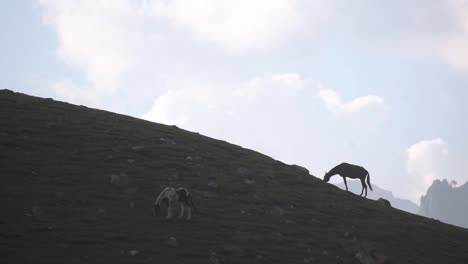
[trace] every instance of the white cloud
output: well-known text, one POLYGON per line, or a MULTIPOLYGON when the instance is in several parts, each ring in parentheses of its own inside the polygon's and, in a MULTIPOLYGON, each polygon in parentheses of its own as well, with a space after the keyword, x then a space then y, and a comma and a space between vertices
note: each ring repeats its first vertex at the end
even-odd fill
POLYGON ((441 47, 439 52, 443 59, 456 70, 460 72, 468 72, 468 1, 464 0, 450 0, 449 3, 451 13, 449 14, 454 20, 453 28, 456 30, 450 30, 442 41, 441 47))
POLYGON ((288 73, 286 74, 277 74, 270 77, 258 77, 254 78, 234 91, 235 95, 248 98, 249 100, 253 100, 258 97, 269 95, 282 96, 286 96, 295 94, 303 90, 305 86, 305 81, 296 73, 288 73))
POLYGON ((157 36, 151 31, 144 27, 145 17, 141 9, 142 5, 137 2, 121 0, 116 1, 94 0, 75 1, 71 0, 38 0, 43 10, 44 22, 53 27, 57 34, 59 44, 57 52, 58 57, 68 65, 84 72, 90 87, 104 92, 114 92, 125 75, 133 67, 139 63, 139 59, 147 56, 157 43, 157 36))
POLYGON ((463 36, 457 36, 449 37, 443 42, 439 51, 441 58, 456 71, 462 73, 468 73, 468 31, 467 34, 463 36))
POLYGON ((325 104, 326 108, 335 114, 339 115, 346 114, 351 114, 367 110, 384 104, 384 100, 382 97, 374 95, 369 95, 355 98, 347 102, 343 102, 339 94, 335 90, 331 89, 319 89, 318 95, 325 104))
MULTIPOLYGON (((238 53, 248 51, 268 51, 286 41, 290 41, 290 37, 303 22, 305 6, 309 7, 306 18, 320 17, 324 8, 321 0, 308 1, 300 0, 295 1, 285 0, 224 1, 206 0, 183 1, 179 0, 154 0, 142 1, 120 0, 113 1, 103 0, 38 0, 44 23, 50 26, 56 32, 58 41, 57 56, 64 63, 85 76, 84 81, 74 75, 75 88, 87 87, 85 92, 92 92, 102 97, 108 94, 115 94, 131 85, 134 91, 156 87, 154 80, 169 75, 179 75, 182 68, 189 72, 193 71, 182 54, 189 48, 197 49, 198 46, 186 41, 185 34, 187 33, 200 43, 213 44, 228 52, 238 53), (137 87, 136 83, 143 87, 137 87)), ((286 81, 295 82, 294 76, 276 76, 286 81)), ((307 28, 309 32, 313 25, 309 24, 307 28)))
POLYGON ((406 153, 406 169, 408 174, 412 177, 414 184, 414 190, 413 197, 417 201, 422 193, 423 194, 435 179, 442 179, 450 175, 444 175, 445 167, 448 155, 448 147, 445 141, 439 138, 429 140, 423 140, 416 143, 407 148, 406 153))
POLYGON ((151 121, 169 125, 183 125, 187 121, 187 117, 183 113, 179 113, 172 111, 174 106, 180 104, 185 104, 191 101, 191 94, 188 92, 179 91, 175 92, 170 90, 158 97, 154 102, 150 110, 142 116, 142 118, 151 121))
MULTIPOLYGON (((305 99, 313 92, 307 85, 307 81, 303 80, 301 76, 295 73, 286 73, 256 77, 243 81, 233 83, 229 81, 223 81, 216 83, 204 80, 194 81, 187 78, 183 80, 171 81, 171 90, 157 97, 152 105, 142 117, 144 119, 170 125, 176 125, 191 131, 195 131, 208 136, 225 140, 232 143, 241 145, 281 159, 286 162, 293 162, 293 157, 297 155, 299 148, 307 149, 306 145, 316 139, 304 141, 304 137, 308 137, 315 134, 317 129, 311 129, 310 122, 315 118, 314 114, 304 110, 310 106, 310 100, 305 99)), ((312 107, 317 107, 315 103, 312 107)))
MULTIPOLYGON (((433 58, 449 65, 459 72, 468 72, 468 8, 465 0, 447 0, 434 2, 418 1, 410 3, 400 0, 385 4, 380 2, 350 3, 344 1, 302 0, 195 0, 191 1, 175 0, 153 0, 141 1, 119 0, 114 1, 102 0, 38 0, 45 22, 56 31, 58 39, 57 55, 66 64, 84 74, 86 78, 85 82, 81 81, 79 87, 87 87, 98 94, 113 93, 136 80, 145 85, 154 87, 153 79, 165 69, 178 69, 185 67, 184 58, 173 58, 183 50, 194 43, 175 43, 174 41, 186 40, 182 34, 191 34, 198 43, 215 45, 228 52, 235 53, 250 51, 268 51, 295 40, 294 36, 309 35, 302 41, 311 41, 310 31, 329 31, 350 32, 352 36, 367 44, 385 47, 385 53, 390 48, 410 57, 433 58), (161 45, 173 48, 170 52, 162 49, 161 45), (147 72, 140 70, 146 65, 147 72), (175 64, 168 68, 168 62, 175 64), (163 56, 166 61, 160 62, 163 56), (393 11, 390 15, 389 6, 393 11)), ((333 110, 340 112, 357 112, 369 105, 379 103, 379 96, 369 96, 344 104, 336 94, 328 92, 323 94, 333 110)), ((259 92, 245 87, 245 92, 252 98, 259 92)))
POLYGON ((249 50, 267 50, 286 40, 301 25, 303 13, 301 14, 300 1, 296 0, 202 0, 193 0, 189 1, 179 0, 172 0, 165 3, 158 2, 154 3, 156 16, 165 18, 177 26, 181 28, 189 30, 195 39, 199 41, 213 43, 230 52, 239 52, 249 50))
POLYGON ((209 111, 219 111, 219 104, 224 104, 223 96, 214 89, 210 87, 195 87, 183 89, 170 90, 156 98, 152 106, 142 117, 144 119, 155 122, 172 125, 184 126, 195 117, 195 119, 200 112, 209 111))
POLYGON ((52 84, 51 86, 52 90, 56 93, 59 100, 63 100, 70 103, 78 104, 82 103, 82 102, 95 107, 99 105, 98 98, 97 94, 86 88, 77 86, 72 80, 68 79, 63 79, 52 84))
POLYGON ((245 102, 253 100, 260 100, 269 97, 281 98, 285 96, 292 96, 302 91, 305 86, 305 82, 297 73, 288 73, 286 74, 278 74, 266 77, 256 77, 245 83, 240 83, 236 85, 230 84, 215 84, 206 82, 188 81, 175 83, 176 88, 168 91, 156 98, 151 108, 141 117, 144 119, 165 124, 186 125, 195 119, 200 121, 200 117, 211 119, 215 115, 232 116, 239 110, 243 108, 245 102))

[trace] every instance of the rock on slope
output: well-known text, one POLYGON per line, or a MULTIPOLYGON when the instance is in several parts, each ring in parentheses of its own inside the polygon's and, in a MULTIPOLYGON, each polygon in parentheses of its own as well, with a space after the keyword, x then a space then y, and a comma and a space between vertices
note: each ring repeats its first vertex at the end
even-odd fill
POLYGON ((2 211, 0 218, 0 263, 207 263, 214 261, 218 263, 358 263, 366 261, 397 263, 468 263, 468 230, 382 206, 375 201, 364 199, 326 183, 293 166, 289 166, 259 153, 171 126, 165 126, 125 116, 2 90, 0 94, 0 204, 2 211), (192 191, 198 210, 191 221, 169 221, 152 217, 152 204, 158 192, 166 185, 185 186, 192 191))
MULTIPOLYGON (((374 184, 373 184, 371 179, 372 188, 373 186, 373 191, 368 190, 367 198, 375 200, 382 198, 386 199, 391 202, 392 207, 409 212, 415 214, 419 214, 419 207, 414 203, 408 200, 399 198, 394 196, 391 191, 385 190, 374 184)), ((349 190, 354 193, 359 195, 361 192, 362 186, 359 180, 348 179, 347 182, 349 190)), ((343 182, 336 185, 345 191, 345 187, 343 182)))

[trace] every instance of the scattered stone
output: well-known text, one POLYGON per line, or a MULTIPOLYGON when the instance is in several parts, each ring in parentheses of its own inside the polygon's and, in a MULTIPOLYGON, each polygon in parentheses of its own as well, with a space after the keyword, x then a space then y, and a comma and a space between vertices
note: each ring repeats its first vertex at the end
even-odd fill
POLYGON ((180 177, 179 173, 175 172, 177 173, 172 174, 171 177, 173 180, 178 180, 180 177))
POLYGON ((132 159, 127 159, 127 161, 129 164, 133 164, 134 162, 134 160, 132 159))
POLYGON ((245 255, 245 251, 240 247, 235 245, 228 244, 223 246, 223 249, 226 253, 237 256, 243 256, 245 255))
POLYGON ((303 262, 306 263, 314 263, 315 262, 315 258, 311 257, 307 257, 309 258, 304 258, 303 262))
POLYGON ((135 203, 134 202, 130 202, 129 205, 129 207, 133 209, 134 207, 135 209, 135 203))
POLYGON ((250 240, 253 239, 253 235, 251 233, 244 231, 238 231, 232 236, 232 240, 237 242, 240 243, 246 243, 250 240))
POLYGON ((172 247, 176 247, 178 246, 178 242, 177 241, 174 237, 170 237, 166 242, 166 244, 172 247))
POLYGON ((273 175, 269 175, 268 174, 267 179, 269 182, 269 183, 276 184, 277 182, 274 176, 273 175))
POLYGON ((127 252, 132 256, 134 256, 138 254, 140 252, 136 250, 131 250, 127 252))
POLYGON ((168 144, 175 145, 176 143, 174 140, 166 138, 160 137, 162 138, 159 138, 160 141, 165 143, 168 144))
POLYGON ((209 263, 212 264, 220 264, 220 262, 217 256, 216 252, 211 252, 210 254, 209 263))
POLYGON ((124 193, 130 195, 136 194, 139 190, 139 188, 137 187, 132 187, 130 188, 126 188, 124 189, 124 193))
POLYGON ((217 189, 219 186, 217 182, 213 181, 209 181, 207 185, 209 187, 213 189, 217 189))
POLYGON ((255 180, 251 179, 245 179, 244 182, 245 184, 250 185, 254 184, 255 182, 255 180))
POLYGON ((98 215, 103 216, 107 215, 107 210, 106 210, 102 208, 98 208, 97 213, 98 215))
POLYGON ((293 221, 288 219, 289 220, 285 220, 285 224, 289 225, 293 225, 297 223, 293 221))
POLYGON ((79 195, 77 199, 78 203, 82 204, 83 205, 90 205, 91 203, 91 201, 86 194, 83 194, 79 195))
POLYGON ((201 159, 201 157, 197 155, 195 156, 188 156, 187 155, 186 160, 191 161, 200 161, 201 159))
POLYGON ((246 176, 248 174, 249 170, 247 168, 241 167, 239 168, 238 168, 236 172, 241 176, 246 176))
POLYGON ((391 207, 391 203, 387 200, 383 198, 379 198, 377 201, 386 207, 391 207))
POLYGON ((53 121, 49 121, 46 123, 46 127, 48 128, 52 128, 57 124, 53 121))
POLYGON ((54 193, 55 197, 55 198, 60 199, 64 198, 65 194, 64 192, 56 192, 54 193))
POLYGON ((136 146, 133 146, 132 149, 134 151, 139 151, 144 150, 145 147, 140 145, 136 146))
POLYGON ((258 202, 262 202, 265 200, 262 198, 257 194, 253 194, 255 195, 252 195, 252 200, 258 202))
POLYGON ((270 214, 274 214, 283 215, 285 213, 284 209, 280 208, 282 207, 277 206, 273 206, 270 212, 270 214))
POLYGON ((388 264, 389 262, 388 257, 376 251, 372 246, 365 242, 361 242, 355 239, 349 241, 342 241, 341 244, 342 248, 349 254, 352 256, 362 264, 388 264))
POLYGON ((321 223, 320 220, 314 218, 310 218, 309 221, 310 223, 319 224, 321 223))
POLYGON ((214 192, 210 191, 203 191, 202 194, 203 197, 206 198, 217 198, 218 196, 219 195, 214 192))
POLYGON ((112 174, 110 177, 110 183, 111 185, 120 186, 127 186, 128 184, 128 178, 126 174, 124 173, 120 173, 118 174, 112 174))
POLYGON ((48 221, 48 217, 44 209, 38 206, 33 206, 31 210, 32 216, 34 220, 43 222, 48 221))

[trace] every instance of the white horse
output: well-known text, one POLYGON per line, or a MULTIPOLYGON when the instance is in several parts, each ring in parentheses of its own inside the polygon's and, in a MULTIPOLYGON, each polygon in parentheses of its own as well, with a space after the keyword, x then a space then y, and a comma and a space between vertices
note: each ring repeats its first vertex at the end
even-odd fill
POLYGON ((164 204, 167 208, 167 219, 172 219, 173 215, 173 207, 175 203, 179 203, 181 207, 181 210, 178 218, 182 218, 184 214, 186 207, 187 209, 187 220, 191 220, 191 213, 192 207, 195 211, 196 209, 192 199, 190 192, 185 188, 180 188, 176 189, 172 187, 166 187, 158 196, 154 203, 154 216, 159 215, 161 204, 164 204))

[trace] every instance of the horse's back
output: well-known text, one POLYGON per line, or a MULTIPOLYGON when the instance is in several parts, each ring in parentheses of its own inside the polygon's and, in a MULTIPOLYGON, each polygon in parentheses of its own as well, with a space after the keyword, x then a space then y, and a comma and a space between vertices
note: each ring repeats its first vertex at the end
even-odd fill
POLYGON ((363 175, 361 174, 367 175, 368 173, 368 172, 364 167, 357 165, 343 162, 339 165, 343 171, 344 172, 352 175, 349 176, 359 175, 363 175))

